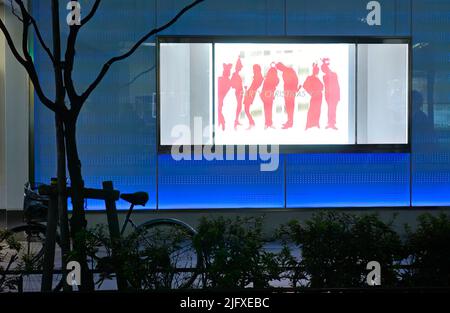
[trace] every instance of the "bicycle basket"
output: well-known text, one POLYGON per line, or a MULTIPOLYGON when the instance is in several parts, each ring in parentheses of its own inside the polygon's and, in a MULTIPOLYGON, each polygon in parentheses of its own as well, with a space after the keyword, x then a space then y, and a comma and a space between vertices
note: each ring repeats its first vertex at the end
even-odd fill
POLYGON ((28 182, 30 183, 25 184, 24 191, 24 208, 23 206, 24 214, 24 219, 27 221, 44 221, 47 219, 47 215, 49 202, 49 197, 45 196, 39 194, 38 187, 43 184, 37 183, 32 183, 28 182))

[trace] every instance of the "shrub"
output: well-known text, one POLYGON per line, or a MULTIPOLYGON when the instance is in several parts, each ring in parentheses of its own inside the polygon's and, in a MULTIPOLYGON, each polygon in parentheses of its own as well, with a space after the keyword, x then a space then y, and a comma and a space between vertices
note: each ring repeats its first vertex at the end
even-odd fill
MULTIPOLYGON (((103 226, 99 226, 79 234, 82 238, 76 240, 83 240, 86 244, 87 255, 93 269, 100 273, 100 279, 95 283, 100 287, 104 280, 113 278, 119 272, 127 281, 128 289, 133 291, 144 290, 167 289, 183 286, 193 276, 189 273, 184 273, 179 271, 180 260, 174 255, 183 248, 185 249, 186 234, 182 228, 152 228, 151 232, 143 228, 139 228, 118 240, 112 240, 103 226)), ((74 251, 72 257, 76 256, 74 251)))
POLYGON ((18 286, 18 276, 8 274, 9 271, 15 262, 16 265, 19 260, 19 254, 21 247, 20 243, 16 241, 12 233, 7 231, 0 230, 0 292, 17 290, 18 286))
POLYGON ((436 216, 429 214, 423 214, 418 217, 419 224, 415 232, 412 232, 410 228, 406 226, 407 237, 407 241, 406 245, 409 257, 409 263, 410 267, 404 276, 405 284, 409 286, 422 286, 429 287, 448 286, 450 282, 450 217, 443 213, 436 216))
MULTIPOLYGON (((292 221, 280 229, 279 234, 284 242, 293 242, 300 251, 296 262, 291 260, 294 269, 291 274, 292 285, 296 286, 299 280, 307 279, 307 286, 318 288, 342 288, 367 286, 366 279, 368 272, 365 267, 369 261, 379 261, 382 271, 382 282, 384 286, 395 285, 397 281, 397 272, 394 265, 401 259, 402 244, 398 235, 392 228, 392 222, 384 223, 374 214, 360 216, 330 211, 325 211, 314 215, 311 219, 304 222, 292 221)), ((286 243, 284 249, 289 249, 286 243)))
MULTIPOLYGON (((194 249, 200 253, 204 266, 201 277, 202 287, 227 289, 252 287, 259 288, 270 287, 270 281, 288 279, 292 287, 335 288, 367 287, 366 277, 369 272, 366 267, 371 260, 381 264, 381 283, 383 287, 398 286, 448 286, 450 281, 450 216, 443 214, 436 216, 426 214, 419 217, 419 224, 416 231, 406 228, 406 242, 402 243, 400 236, 392 229, 393 220, 384 223, 376 214, 355 215, 332 211, 320 211, 304 222, 293 220, 279 228, 276 239, 281 240, 282 248, 279 253, 268 253, 262 231, 263 217, 243 218, 202 218, 193 241, 194 249), (404 270, 405 259, 409 266, 404 270)), ((152 233, 149 240, 153 243, 164 243, 148 245, 143 249, 139 241, 142 234, 134 232, 117 242, 112 242, 102 226, 84 233, 88 254, 97 270, 101 270, 105 277, 117 271, 126 276, 130 290, 171 289, 177 270, 169 259, 172 252, 177 250, 185 240, 183 235, 173 232, 162 234, 152 233), (113 249, 118 259, 119 268, 112 263, 113 249)), ((9 246, 19 248, 3 234, 2 243, 10 241, 9 246)), ((0 289, 4 283, 0 269, 0 289)))
POLYGON ((204 288, 244 288, 252 285, 257 288, 269 287, 269 281, 278 277, 280 271, 274 254, 264 250, 264 241, 262 235, 262 218, 242 218, 228 219, 220 217, 215 219, 202 218, 198 229, 198 233, 194 239, 194 244, 201 253, 204 265, 203 284, 204 288))

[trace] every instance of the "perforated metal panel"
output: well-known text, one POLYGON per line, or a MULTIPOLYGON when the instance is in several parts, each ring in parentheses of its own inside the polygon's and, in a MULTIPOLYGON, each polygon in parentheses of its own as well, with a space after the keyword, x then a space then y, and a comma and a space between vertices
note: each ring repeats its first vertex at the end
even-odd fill
POLYGON ((261 161, 174 161, 170 155, 159 156, 159 208, 249 208, 279 208, 284 207, 284 172, 283 159, 280 160, 280 165, 277 171, 271 172, 260 172, 261 161))
POLYGON ((287 207, 343 207, 388 206, 409 206, 409 154, 315 154, 313 155, 290 155, 287 159, 287 207))
MULTIPOLYGON (((450 75, 449 53, 450 49, 450 1, 424 0, 422 1, 414 1, 412 14, 413 20, 412 25, 413 39, 416 46, 413 62, 414 74, 414 88, 422 93, 423 105, 418 114, 413 115, 413 143, 412 164, 413 174, 412 195, 413 205, 450 205, 450 199, 450 75)), ((412 106, 419 110, 420 103, 416 99, 412 106)))

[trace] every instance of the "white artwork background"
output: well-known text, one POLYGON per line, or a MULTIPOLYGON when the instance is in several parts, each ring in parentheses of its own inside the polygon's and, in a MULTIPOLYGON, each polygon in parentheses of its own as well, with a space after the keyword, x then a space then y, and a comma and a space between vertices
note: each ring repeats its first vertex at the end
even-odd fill
MULTIPOLYGON (((224 43, 215 45, 215 75, 214 79, 215 91, 215 127, 215 145, 241 145, 264 144, 294 145, 301 144, 351 144, 349 130, 349 89, 350 69, 349 64, 350 44, 248 44, 224 43), (326 129, 328 116, 328 108, 325 98, 325 90, 323 90, 323 97, 320 120, 320 129, 312 128, 305 130, 310 97, 302 87, 295 100, 294 125, 291 129, 282 129, 282 125, 286 122, 287 118, 283 93, 283 84, 282 73, 278 70, 278 77, 280 81, 277 87, 272 116, 274 129, 264 129, 264 114, 263 103, 258 92, 250 109, 256 127, 248 130, 249 123, 243 105, 239 120, 242 125, 234 129, 234 124, 237 104, 234 89, 230 89, 224 100, 222 112, 226 122, 226 129, 222 130, 218 124, 218 79, 223 73, 223 63, 229 63, 233 65, 230 77, 233 73, 239 56, 240 56, 243 67, 240 73, 244 86, 250 87, 253 79, 253 64, 259 64, 262 69, 262 75, 265 76, 272 62, 280 62, 296 71, 299 81, 302 86, 308 76, 312 74, 312 64, 316 63, 321 67, 323 58, 330 58, 330 68, 333 72, 337 73, 340 87, 340 101, 337 106, 336 115, 336 125, 338 130, 326 129)), ((323 82, 324 73, 320 71, 318 77, 323 82)), ((262 84, 258 91, 262 90, 262 84)))

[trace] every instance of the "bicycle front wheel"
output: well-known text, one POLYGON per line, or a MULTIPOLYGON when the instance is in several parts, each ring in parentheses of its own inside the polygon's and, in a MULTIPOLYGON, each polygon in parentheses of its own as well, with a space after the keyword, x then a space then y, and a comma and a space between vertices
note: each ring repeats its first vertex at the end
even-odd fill
POLYGON ((146 277, 139 277, 139 281, 140 288, 147 289, 179 289, 191 287, 196 280, 202 266, 200 254, 194 247, 193 239, 196 231, 187 224, 175 219, 156 219, 147 222, 137 228, 136 233, 138 237, 139 253, 141 259, 145 265, 146 269, 146 277))

